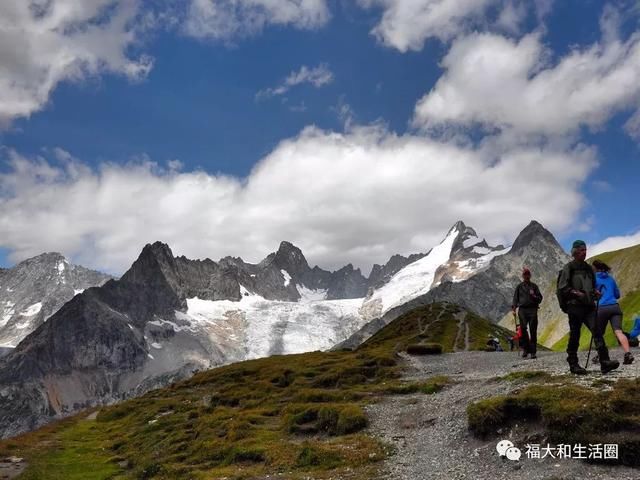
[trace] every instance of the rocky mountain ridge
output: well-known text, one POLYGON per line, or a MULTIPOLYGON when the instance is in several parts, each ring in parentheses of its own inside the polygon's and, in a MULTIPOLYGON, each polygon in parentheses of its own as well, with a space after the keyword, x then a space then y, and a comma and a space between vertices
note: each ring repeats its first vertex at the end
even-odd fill
MULTIPOLYGON (((352 348, 360 344, 376 331, 400 315, 417 307, 435 302, 446 301, 459 305, 495 322, 503 321, 502 325, 515 330, 510 310, 514 289, 521 280, 522 268, 526 266, 533 272, 533 279, 540 287, 546 298, 539 313, 542 322, 555 311, 556 303, 552 293, 558 270, 570 259, 552 234, 536 221, 532 221, 518 236, 510 249, 494 250, 486 255, 490 258, 484 263, 484 267, 459 280, 454 277, 444 275, 433 287, 405 302, 401 302, 374 318, 360 330, 338 346, 338 348, 352 348)), ((455 260, 438 267, 438 271, 451 269, 450 265, 460 261, 455 260)))
MULTIPOLYGON (((345 340, 372 320, 389 318, 389 312, 415 304, 433 289, 445 292, 495 267, 495 263, 510 252, 509 248, 491 247, 461 222, 457 222, 449 231, 443 242, 428 253, 407 257, 393 256, 386 266, 373 267, 369 281, 350 265, 334 272, 310 267, 299 248, 284 241, 276 251, 257 264, 248 264, 239 258, 225 257, 218 262, 174 257, 168 245, 158 242, 145 246, 138 258, 122 277, 77 295, 5 357, 0 360, 0 424, 5 426, 0 435, 11 435, 90 405, 113 402, 189 375, 194 371, 252 358, 327 349, 345 340), (383 285, 372 288, 371 280, 383 285)), ((450 295, 446 300, 459 301, 458 296, 450 295)), ((509 271, 516 272, 519 267, 514 264, 509 271)))
POLYGON ((0 270, 0 347, 10 348, 14 347, 68 301, 79 293, 90 287, 101 285, 112 277, 106 274, 88 269, 71 263, 61 253, 49 252, 23 261, 12 268, 0 270))

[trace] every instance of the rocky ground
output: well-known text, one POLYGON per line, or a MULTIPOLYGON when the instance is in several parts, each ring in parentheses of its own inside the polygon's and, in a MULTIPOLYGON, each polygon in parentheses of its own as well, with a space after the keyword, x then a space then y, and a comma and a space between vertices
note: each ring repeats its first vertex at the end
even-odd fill
POLYGON ((16 457, 11 457, 4 459, 0 460, 0 479, 5 480, 10 480, 16 478, 23 472, 27 465, 22 458, 16 457))
MULTIPOLYGON (((368 408, 372 434, 395 447, 397 452, 387 460, 382 468, 382 478, 412 480, 427 478, 443 480, 489 478, 497 480, 528 479, 568 480, 573 479, 640 479, 640 470, 624 467, 599 466, 572 459, 530 459, 524 454, 525 446, 521 440, 527 426, 516 426, 499 437, 484 441, 472 437, 467 428, 466 406, 473 401, 507 393, 522 387, 523 383, 496 379, 512 372, 531 370, 541 370, 563 377, 568 371, 564 353, 541 352, 535 360, 523 360, 514 352, 493 353, 483 352, 460 352, 437 356, 407 357, 409 365, 406 375, 406 380, 420 380, 436 375, 447 375, 454 383, 437 394, 429 395, 393 396, 368 408), (519 462, 500 457, 496 450, 497 442, 503 439, 511 440, 524 453, 519 462)), ((612 380, 627 377, 636 377, 640 371, 640 361, 630 365, 621 365, 618 370, 605 376, 612 380)), ((571 378, 577 383, 591 386, 594 381, 604 377, 596 365, 591 365, 589 375, 571 378)), ((622 351, 612 351, 612 358, 622 360, 622 351)), ((587 354, 581 354, 582 363, 587 354)))

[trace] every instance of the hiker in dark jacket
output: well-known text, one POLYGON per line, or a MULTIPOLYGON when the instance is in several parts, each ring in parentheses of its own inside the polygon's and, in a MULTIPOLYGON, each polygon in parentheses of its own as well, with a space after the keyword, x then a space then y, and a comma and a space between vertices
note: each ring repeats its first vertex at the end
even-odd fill
POLYGON ((587 370, 579 365, 577 351, 579 346, 581 329, 584 323, 591 332, 598 353, 602 373, 606 373, 619 367, 619 362, 609 358, 609 353, 603 338, 604 328, 596 319, 596 305, 601 295, 596 288, 596 281, 594 272, 590 265, 585 261, 587 250, 585 242, 581 240, 577 240, 573 243, 571 253, 573 260, 564 266, 559 276, 557 287, 560 295, 565 299, 570 329, 569 340, 567 348, 567 358, 572 374, 586 374, 587 370))
POLYGON ((531 273, 528 268, 524 268, 522 274, 523 280, 515 289, 512 305, 512 312, 518 311, 518 316, 522 334, 520 341, 523 349, 522 357, 526 359, 530 353, 532 359, 536 359, 538 317, 537 312, 543 297, 537 285, 531 281, 531 273))
POLYGON ((610 322, 614 332, 625 353, 623 363, 627 365, 632 363, 634 358, 630 351, 629 340, 622 331, 622 325, 623 313, 618 302, 620 296, 620 292, 617 284, 613 276, 609 273, 611 269, 608 265, 599 260, 594 260, 592 265, 596 272, 596 287, 602 294, 599 304, 598 313, 598 321, 606 330, 606 325, 610 322))

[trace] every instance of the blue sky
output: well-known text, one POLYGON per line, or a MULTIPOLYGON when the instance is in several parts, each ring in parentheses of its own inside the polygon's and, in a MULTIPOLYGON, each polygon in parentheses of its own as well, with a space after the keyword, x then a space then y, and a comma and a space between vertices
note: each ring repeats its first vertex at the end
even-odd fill
POLYGON ((351 261, 365 269, 393 254, 427 250, 460 218, 492 240, 509 242, 532 217, 542 220, 566 246, 576 237, 614 247, 640 242, 640 221, 635 209, 640 168, 640 120, 634 130, 629 119, 640 107, 640 90, 628 90, 623 76, 640 71, 638 7, 636 2, 485 0, 481 2, 421 0, 418 12, 407 11, 401 0, 312 1, 289 7, 242 8, 212 12, 213 0, 192 0, 190 9, 158 6, 149 27, 138 27, 149 13, 142 2, 97 0, 48 27, 43 23, 67 2, 58 0, 39 18, 18 5, 0 7, 28 27, 19 31, 0 31, 0 39, 14 51, 0 50, 0 86, 11 86, 0 100, 0 172, 0 264, 8 265, 44 250, 59 250, 75 260, 118 274, 127 266, 146 241, 166 240, 176 252, 196 257, 234 255, 257 261, 286 238, 300 245, 313 263, 334 267, 351 261), (322 69, 331 78, 318 86, 305 78, 282 94, 259 97, 258 92, 277 88, 302 70, 322 69), (97 25, 91 36, 52 36, 48 46, 38 45, 37 32, 68 25, 97 25), (591 83, 560 68, 573 51, 583 53, 591 83), (546 91, 584 92, 534 104, 525 99, 546 91), (521 79, 508 65, 536 56, 521 79), (457 5, 446 21, 434 20, 429 10, 457 5), (104 16, 106 6, 122 12, 123 24, 104 16), (484 52, 489 70, 468 61, 484 52), (506 71, 484 87, 482 79, 502 68, 506 71), (27 96, 29 106, 16 110, 11 101, 27 96), (459 169, 479 174, 459 177, 459 169), (220 30, 220 19, 234 31, 220 30), (68 63, 54 64, 57 53, 68 63), (246 19, 260 18, 258 28, 246 19), (24 41, 33 48, 19 51, 24 41))

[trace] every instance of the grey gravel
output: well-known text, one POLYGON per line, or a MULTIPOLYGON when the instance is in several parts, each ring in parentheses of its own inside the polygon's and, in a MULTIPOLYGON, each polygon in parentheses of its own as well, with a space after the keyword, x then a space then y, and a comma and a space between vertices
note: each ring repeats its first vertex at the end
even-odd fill
MULTIPOLYGON (((640 479, 640 470, 625 467, 592 465, 575 459, 528 459, 524 453, 523 435, 541 433, 531 431, 531 426, 515 425, 495 438, 483 441, 475 438, 469 433, 467 426, 466 408, 469 403, 480 399, 508 393, 522 387, 523 383, 495 379, 511 372, 531 370, 543 370, 558 376, 558 382, 566 381, 568 369, 564 353, 540 352, 537 359, 521 359, 516 352, 493 353, 485 352, 460 352, 437 356, 415 357, 406 356, 408 367, 405 377, 407 381, 423 380, 435 375, 448 375, 455 383, 434 395, 419 394, 387 397, 383 402, 367 407, 370 424, 370 433, 396 449, 382 467, 381 478, 414 480, 421 479, 525 479, 640 479), (498 441, 504 439, 510 440, 523 451, 521 461, 512 461, 500 457, 495 448, 498 441)), ((622 365, 618 370, 606 375, 607 379, 636 378, 640 370, 640 364, 622 365)), ((576 383, 591 386, 595 380, 605 377, 595 365, 590 365, 588 375, 570 377, 576 383)), ((612 351, 612 358, 622 359, 622 351, 612 351)), ((530 441, 546 445, 545 441, 530 441)), ((580 358, 583 365, 586 354, 580 358)), ((611 388, 605 385, 596 388, 611 388)))

